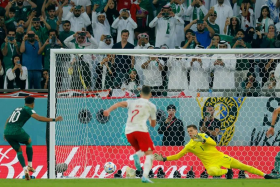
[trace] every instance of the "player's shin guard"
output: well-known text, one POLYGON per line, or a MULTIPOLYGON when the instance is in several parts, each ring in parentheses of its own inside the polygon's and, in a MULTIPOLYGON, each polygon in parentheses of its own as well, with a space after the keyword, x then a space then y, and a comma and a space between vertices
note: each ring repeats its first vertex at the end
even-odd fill
POLYGON ((31 144, 27 144, 26 147, 26 152, 28 160, 28 166, 32 167, 33 152, 32 144, 30 143, 31 144))
POLYGON ((153 155, 146 155, 146 159, 144 163, 144 169, 143 176, 146 178, 148 178, 149 173, 152 167, 153 157, 153 155))
POLYGON ((25 166, 25 161, 23 156, 22 153, 23 152, 17 152, 17 157, 22 167, 25 168, 26 164, 25 166))
POLYGON ((141 157, 144 156, 144 151, 143 153, 140 149, 140 151, 138 151, 133 155, 134 161, 135 166, 137 170, 141 171, 142 170, 140 160, 141 157))

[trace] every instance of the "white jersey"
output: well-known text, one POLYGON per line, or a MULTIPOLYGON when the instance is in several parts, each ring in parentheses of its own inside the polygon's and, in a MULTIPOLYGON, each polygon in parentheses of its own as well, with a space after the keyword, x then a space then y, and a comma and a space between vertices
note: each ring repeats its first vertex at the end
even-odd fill
POLYGON ((128 106, 127 104, 128 112, 128 117, 125 130, 125 134, 128 134, 137 131, 144 132, 148 132, 148 128, 146 124, 146 123, 150 116, 152 120, 156 120, 156 106, 148 100, 147 99, 139 98, 141 99, 133 100, 127 100, 128 106))

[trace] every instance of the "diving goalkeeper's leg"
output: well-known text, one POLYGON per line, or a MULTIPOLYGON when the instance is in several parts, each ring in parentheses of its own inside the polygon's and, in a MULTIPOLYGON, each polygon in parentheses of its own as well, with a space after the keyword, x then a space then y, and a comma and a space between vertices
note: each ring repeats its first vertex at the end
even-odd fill
POLYGON ((247 172, 261 176, 265 178, 266 179, 277 179, 279 178, 269 175, 268 175, 259 170, 258 169, 248 165, 246 165, 237 160, 233 158, 232 157, 232 161, 230 167, 234 169, 238 169, 247 171, 247 172))

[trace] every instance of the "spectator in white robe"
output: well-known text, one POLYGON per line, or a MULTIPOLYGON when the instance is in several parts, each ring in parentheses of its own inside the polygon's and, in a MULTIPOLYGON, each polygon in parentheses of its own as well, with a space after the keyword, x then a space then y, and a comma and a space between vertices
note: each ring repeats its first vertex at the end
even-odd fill
MULTIPOLYGON (((218 3, 219 0, 209 0, 211 1, 209 9, 210 8, 214 6, 218 3)), ((231 6, 230 0, 224 0, 224 4, 229 5, 227 6, 231 6)))
POLYGON ((158 47, 159 47, 164 44, 168 45, 170 49, 175 48, 176 43, 177 45, 176 26, 179 25, 184 25, 184 21, 173 13, 170 7, 171 6, 164 6, 159 14, 150 22, 149 27, 151 28, 155 27, 156 29, 156 39, 155 46, 158 47))
POLYGON ((87 13, 85 12, 84 8, 79 5, 78 6, 72 7, 70 11, 67 15, 65 19, 65 20, 69 20, 71 23, 71 31, 76 32, 81 31, 83 29, 87 29, 85 28, 91 24, 91 23, 90 19, 87 13))
POLYGON ((111 35, 102 35, 99 42, 98 49, 111 49, 113 45, 114 44, 113 39, 111 35))
POLYGON ((226 23, 227 18, 231 18, 233 15, 233 11, 231 6, 224 2, 224 0, 218 0, 218 3, 215 5, 214 6, 215 11, 217 12, 217 16, 216 23, 219 25, 220 29, 220 33, 223 33, 223 30, 225 26, 225 21, 226 23))
MULTIPOLYGON (((137 75, 138 74, 141 85, 145 84, 144 83, 144 79, 143 70, 141 67, 141 66, 143 63, 143 59, 147 58, 147 57, 139 55, 138 55, 136 56, 135 57, 135 63, 134 67, 137 71, 137 75)), ((150 46, 152 45, 149 42, 149 35, 146 33, 140 33, 137 38, 138 38, 137 46, 133 49, 146 49, 150 46)))
MULTIPOLYGON (((194 20, 200 20, 205 19, 203 18, 207 15, 208 11, 205 6, 204 6, 200 0, 194 0, 190 6, 188 8, 186 12, 186 15, 190 17, 190 22, 192 22, 194 20)), ((191 28, 193 31, 197 31, 197 24, 193 24, 191 28)))
MULTIPOLYGON (((209 89, 210 67, 210 59, 205 57, 207 56, 205 55, 197 55, 197 57, 192 58, 188 58, 187 63, 187 69, 190 70, 190 79, 189 90, 197 92, 200 89, 209 89)), ((197 45, 195 49, 204 49, 204 47, 200 45, 197 45)))
MULTIPOLYGON (((234 75, 236 67, 236 58, 234 54, 230 55, 229 54, 225 55, 215 54, 211 57, 210 69, 215 72, 214 73, 213 89, 231 89, 235 88, 235 80, 234 75)), ((229 49, 231 48, 227 41, 220 41, 218 47, 220 49, 229 49)))
POLYGON ((87 14, 90 15, 91 11, 91 0, 72 0, 70 1, 71 5, 77 6, 78 5, 82 6, 87 14))
POLYGON ((152 45, 149 43, 149 35, 146 33, 140 33, 139 35, 138 33, 137 40, 138 38, 137 47, 136 45, 135 49, 146 49, 150 46, 152 45))
POLYGON ((93 9, 92 16, 92 24, 93 34, 96 40, 99 41, 102 35, 111 35, 110 26, 110 25, 106 17, 106 13, 98 13, 96 12, 97 6, 97 4, 95 4, 93 9))
POLYGON ((138 28, 137 27, 137 23, 131 18, 130 11, 126 9, 121 9, 119 13, 120 13, 120 16, 113 21, 112 26, 113 28, 118 30, 117 41, 117 43, 121 41, 121 34, 122 30, 128 30, 130 34, 129 35, 128 42, 132 44, 134 44, 134 29, 138 28))
MULTIPOLYGON (((76 50, 85 49, 97 49, 98 47, 98 42, 93 38, 89 32, 82 31, 78 31, 73 35, 70 36, 64 40, 64 43, 68 48, 73 49, 78 49, 76 50), (74 42, 72 41, 73 39, 74 41, 74 42)), ((84 54, 82 60, 83 58, 83 61, 89 64, 89 69, 94 71, 91 71, 91 80, 95 80, 94 77, 96 77, 96 65, 95 61, 94 61, 96 57, 93 55, 88 54, 84 54)), ((75 56, 71 54, 72 62, 74 58, 75 60, 75 56)), ((89 86, 93 86, 94 85, 94 81, 92 81, 93 84, 89 86)))
MULTIPOLYGON (((171 1, 171 5, 169 2, 167 5, 170 5, 171 9, 175 14, 177 16, 183 20, 184 19, 184 15, 186 15, 186 13, 187 9, 185 8, 184 4, 183 4, 185 0, 173 0, 175 1, 171 1)), ((181 44, 181 42, 185 40, 184 25, 176 25, 176 32, 177 40, 175 46, 180 46, 181 44)))
MULTIPOLYGON (((168 89, 179 89, 188 90, 188 86, 187 69, 187 64, 186 55, 181 55, 177 57, 171 57, 167 60, 168 74, 169 74, 168 79, 168 89)), ((180 91, 177 92, 168 92, 168 96, 174 96, 179 95, 180 91)))
MULTIPOLYGON (((163 82, 161 72, 163 70, 164 66, 164 61, 160 59, 155 55, 152 55, 147 58, 143 59, 143 63, 141 66, 143 70, 144 78, 144 85, 152 87, 150 88, 153 89, 157 89, 155 90, 162 89, 163 89, 163 82)), ((163 92, 159 91, 153 91, 152 94, 154 96, 161 96, 163 92)), ((147 48, 152 50, 155 48, 152 46, 150 46, 147 48)))
MULTIPOLYGON (((103 88, 101 89, 107 88, 111 85, 109 84, 112 78, 113 70, 112 66, 111 68, 112 61, 109 60, 109 63, 108 61, 104 62, 104 58, 108 57, 108 59, 110 59, 110 55, 101 54, 97 54, 95 60, 97 77, 95 87, 96 85, 95 89, 103 88), (99 83, 101 82, 102 84, 99 83), (107 81, 106 79, 107 77, 107 81)), ((102 35, 99 42, 98 49, 111 49, 114 43, 111 35, 102 35)))

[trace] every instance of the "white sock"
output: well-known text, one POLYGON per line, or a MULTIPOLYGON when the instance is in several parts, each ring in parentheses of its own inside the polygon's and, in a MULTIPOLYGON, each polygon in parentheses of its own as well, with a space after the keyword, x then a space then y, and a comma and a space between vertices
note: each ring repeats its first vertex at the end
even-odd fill
POLYGON ((144 164, 144 169, 143 176, 147 178, 148 178, 149 173, 152 167, 153 157, 153 155, 146 155, 146 158, 144 164))
POLYGON ((24 172, 27 170, 27 166, 26 165, 23 169, 23 173, 24 172))
POLYGON ((144 152, 140 150, 135 153, 140 159, 143 155, 144 157, 144 152))
POLYGON ((32 162, 28 162, 28 166, 31 167, 32 167, 32 162))

